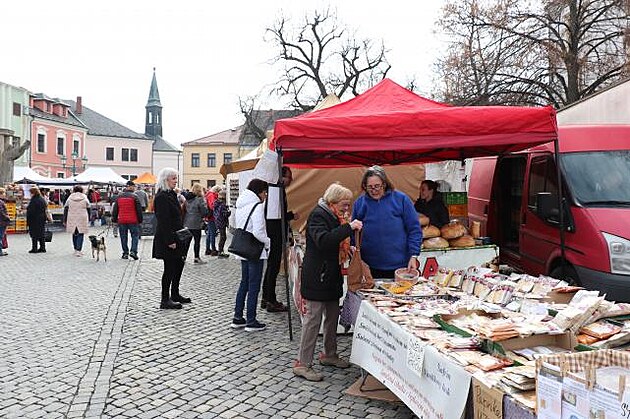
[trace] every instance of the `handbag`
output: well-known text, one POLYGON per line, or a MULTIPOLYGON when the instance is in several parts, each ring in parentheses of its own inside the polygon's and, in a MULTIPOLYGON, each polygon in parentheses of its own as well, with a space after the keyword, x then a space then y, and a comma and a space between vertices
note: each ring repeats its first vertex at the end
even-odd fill
POLYGON ((236 228, 234 231, 230 246, 228 247, 228 251, 247 260, 254 260, 259 259, 264 247, 264 243, 260 242, 252 233, 246 230, 249 221, 255 209, 260 203, 255 204, 249 214, 243 228, 236 228))
POLYGON ((53 234, 53 232, 46 227, 44 231, 44 238, 45 242, 52 242, 53 234))
POLYGON ((179 242, 184 244, 188 241, 193 238, 191 231, 186 227, 182 228, 182 229, 175 231, 176 238, 179 242))
POLYGON ((348 290, 354 292, 360 289, 368 289, 373 288, 375 284, 368 265, 362 261, 361 257, 360 248, 362 235, 360 231, 355 230, 355 250, 347 270, 348 290))

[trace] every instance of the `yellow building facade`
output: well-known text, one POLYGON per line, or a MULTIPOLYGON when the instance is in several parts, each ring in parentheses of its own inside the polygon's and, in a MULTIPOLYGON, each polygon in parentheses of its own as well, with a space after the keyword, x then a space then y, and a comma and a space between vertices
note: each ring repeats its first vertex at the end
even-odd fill
POLYGON ((224 177, 219 172, 221 167, 224 163, 228 163, 239 158, 239 138, 241 134, 242 127, 237 127, 220 132, 212 135, 188 142, 182 144, 183 154, 183 178, 180 184, 183 189, 189 189, 195 183, 199 183, 207 188, 217 185, 225 185, 224 177))

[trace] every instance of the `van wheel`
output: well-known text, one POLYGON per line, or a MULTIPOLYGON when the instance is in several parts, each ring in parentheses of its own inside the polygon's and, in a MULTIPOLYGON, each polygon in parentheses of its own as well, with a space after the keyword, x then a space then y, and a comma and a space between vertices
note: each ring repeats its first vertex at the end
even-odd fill
POLYGON ((551 277, 559 279, 562 279, 566 281, 571 285, 578 286, 582 286, 577 273, 575 269, 569 265, 564 266, 564 275, 562 275, 562 266, 555 267, 550 274, 551 277))

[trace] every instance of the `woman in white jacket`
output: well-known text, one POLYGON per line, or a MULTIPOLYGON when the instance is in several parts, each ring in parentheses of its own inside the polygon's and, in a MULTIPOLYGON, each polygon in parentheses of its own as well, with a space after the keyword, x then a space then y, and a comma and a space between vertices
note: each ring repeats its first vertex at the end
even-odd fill
POLYGON ((236 201, 235 223, 237 228, 244 228, 249 232, 253 234, 256 239, 263 243, 264 247, 258 259, 247 260, 237 256, 241 261, 242 277, 236 297, 235 310, 231 328, 243 328, 247 331, 256 331, 265 329, 265 324, 260 322, 256 318, 257 301, 260 290, 262 280, 264 261, 267 257, 270 246, 270 240, 267 235, 264 213, 264 205, 261 205, 267 197, 268 183, 259 179, 253 179, 236 201), (246 305, 246 318, 242 317, 246 305))

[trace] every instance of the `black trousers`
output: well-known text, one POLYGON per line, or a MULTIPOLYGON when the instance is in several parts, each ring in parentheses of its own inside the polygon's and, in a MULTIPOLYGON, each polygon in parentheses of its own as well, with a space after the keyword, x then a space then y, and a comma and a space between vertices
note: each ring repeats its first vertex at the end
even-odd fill
POLYGON ((201 229, 189 229, 192 235, 192 239, 188 241, 185 247, 185 251, 184 254, 187 257, 191 242, 194 240, 193 248, 194 250, 194 257, 197 259, 201 258, 200 257, 201 233, 201 229))
POLYGON ((176 297, 180 296, 179 290, 179 286, 185 262, 180 258, 169 258, 164 260, 164 269, 162 277, 162 290, 161 294, 162 301, 166 301, 171 297, 176 297))
POLYGON ((279 273, 282 256, 282 239, 281 220, 267 220, 266 226, 267 230, 267 234, 270 239, 270 251, 268 256, 267 265, 263 281, 262 294, 262 300, 272 303, 277 303, 276 290, 276 284, 277 276, 279 273))

